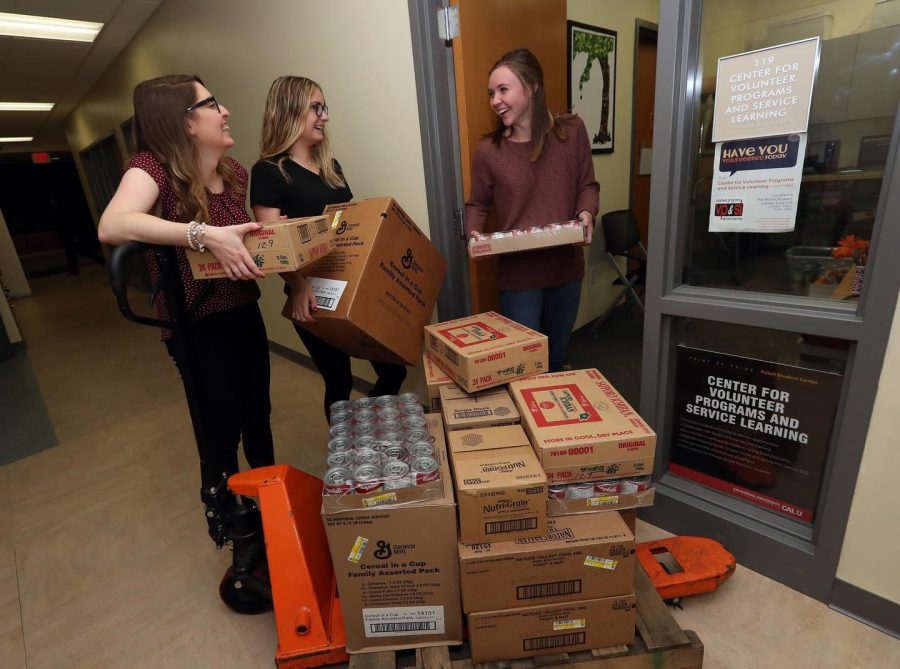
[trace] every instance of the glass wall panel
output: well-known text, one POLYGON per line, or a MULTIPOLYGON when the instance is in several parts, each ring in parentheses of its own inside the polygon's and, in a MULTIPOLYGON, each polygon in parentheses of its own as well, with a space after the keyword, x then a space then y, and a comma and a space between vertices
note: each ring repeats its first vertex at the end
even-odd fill
POLYGON ((870 0, 843 0, 838 2, 717 0, 704 3, 701 28, 701 109, 695 124, 695 157, 691 187, 691 224, 683 267, 684 284, 802 296, 825 300, 855 300, 864 277, 864 265, 881 188, 890 137, 900 96, 900 11, 893 6, 899 3, 870 0), (794 229, 790 232, 709 232, 715 148, 710 139, 715 98, 732 92, 716 90, 716 71, 718 58, 816 36, 822 38, 818 74, 813 89, 805 155, 801 155, 802 173, 794 229))

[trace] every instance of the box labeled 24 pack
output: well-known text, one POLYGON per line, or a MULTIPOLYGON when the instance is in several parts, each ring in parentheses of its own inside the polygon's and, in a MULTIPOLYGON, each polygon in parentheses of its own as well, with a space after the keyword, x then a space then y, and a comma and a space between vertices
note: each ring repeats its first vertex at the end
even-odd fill
MULTIPOLYGON (((446 484, 441 498, 415 502, 322 514, 340 596, 348 652, 359 652, 462 643, 462 617, 459 592, 456 509, 452 485, 446 484)), ((440 463, 442 481, 451 481, 447 455, 441 441, 435 441, 435 455, 440 463)))
MULTIPOLYGON (((303 327, 333 345, 354 356, 371 360, 416 366, 421 352, 423 327, 430 321, 446 269, 446 261, 442 255, 393 198, 380 197, 326 207, 324 214, 330 220, 337 219, 335 250, 307 268, 303 274, 315 293, 318 306, 314 323, 302 323, 303 327)), ((283 314, 290 317, 290 305, 286 304, 283 314)))
MULTIPOLYGON (((331 224, 331 219, 322 216, 280 220, 266 223, 259 229, 245 234, 243 241, 255 264, 265 273, 294 271, 310 264, 333 250, 336 242, 336 230, 331 224)), ((186 254, 191 266, 192 273, 195 279, 221 278, 226 276, 224 269, 212 253, 194 251, 186 248, 186 254)))
POLYGON ((599 514, 585 514, 549 519, 546 535, 536 538, 459 546, 463 607, 464 611, 471 612, 590 599, 609 596, 630 594, 634 590, 635 544, 633 534, 617 512, 599 514))
POLYGON ((575 481, 593 481, 652 473, 657 435, 597 369, 566 371, 540 375, 510 383, 509 389, 521 415, 522 424, 551 483, 563 483, 575 481))
POLYGON ((426 352, 456 383, 470 393, 503 384, 516 379, 544 372, 548 369, 548 344, 546 336, 494 312, 485 313, 430 325, 425 328, 426 352))

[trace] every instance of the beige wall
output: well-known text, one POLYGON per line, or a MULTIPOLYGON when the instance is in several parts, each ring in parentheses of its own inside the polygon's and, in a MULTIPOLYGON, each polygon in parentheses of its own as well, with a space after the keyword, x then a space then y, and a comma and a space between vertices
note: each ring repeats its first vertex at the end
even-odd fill
MULTIPOLYGON (((617 35, 615 83, 614 150, 613 154, 596 154, 593 159, 596 176, 601 186, 599 216, 610 211, 628 208, 630 184, 630 150, 632 134, 633 75, 635 40, 635 20, 639 19, 652 23, 658 23, 658 0, 641 0, 625 3, 614 0, 568 0, 567 13, 570 20, 616 31, 617 35)), ((602 314, 618 291, 610 287, 616 275, 602 256, 603 245, 593 246, 594 257, 586 250, 586 273, 576 328, 580 327, 602 314)))
MULTIPOLYGON (((106 136, 132 115, 131 92, 137 82, 163 73, 196 72, 231 113, 230 125, 237 144, 230 154, 249 168, 256 158, 265 95, 272 80, 281 74, 309 75, 323 86, 331 114, 329 129, 335 154, 343 167, 356 198, 392 194, 427 233, 428 219, 408 11, 406 0, 359 2, 352 0, 266 0, 265 4, 236 0, 170 0, 164 3, 67 120, 67 135, 74 154, 100 137, 106 136)), ((302 352, 303 347, 289 323, 279 315, 283 301, 282 282, 277 276, 264 279, 262 305, 270 340, 302 352)), ((370 365, 361 363, 353 369, 362 378, 374 379, 370 365)))

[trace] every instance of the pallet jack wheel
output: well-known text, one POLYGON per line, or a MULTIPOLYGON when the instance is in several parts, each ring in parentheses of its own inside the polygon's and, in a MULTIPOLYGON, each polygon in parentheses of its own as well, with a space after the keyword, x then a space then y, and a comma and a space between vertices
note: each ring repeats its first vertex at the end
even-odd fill
POLYGON ((267 570, 264 563, 252 573, 242 578, 235 578, 233 565, 228 568, 220 583, 219 590, 220 598, 229 608, 237 613, 245 615, 253 615, 267 612, 273 608, 271 590, 267 570))

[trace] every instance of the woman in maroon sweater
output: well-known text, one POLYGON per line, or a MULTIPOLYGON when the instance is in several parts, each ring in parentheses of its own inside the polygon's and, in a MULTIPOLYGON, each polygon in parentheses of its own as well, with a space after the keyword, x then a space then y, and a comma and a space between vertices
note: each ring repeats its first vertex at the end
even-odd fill
MULTIPOLYGON (((466 228, 468 236, 483 231, 488 214, 494 208, 499 230, 525 229, 578 218, 586 228, 586 245, 591 243, 594 221, 599 201, 599 185, 594 176, 590 145, 584 123, 577 116, 566 113, 555 116, 549 110, 544 89, 542 69, 536 57, 527 49, 517 49, 502 56, 490 71, 488 90, 491 107, 498 116, 498 128, 479 143, 473 159, 471 192, 466 204, 466 228)), ((503 315, 548 335, 550 371, 558 371, 565 365, 568 342, 577 316, 584 270, 584 252, 579 244, 500 255, 498 281, 503 315)))

